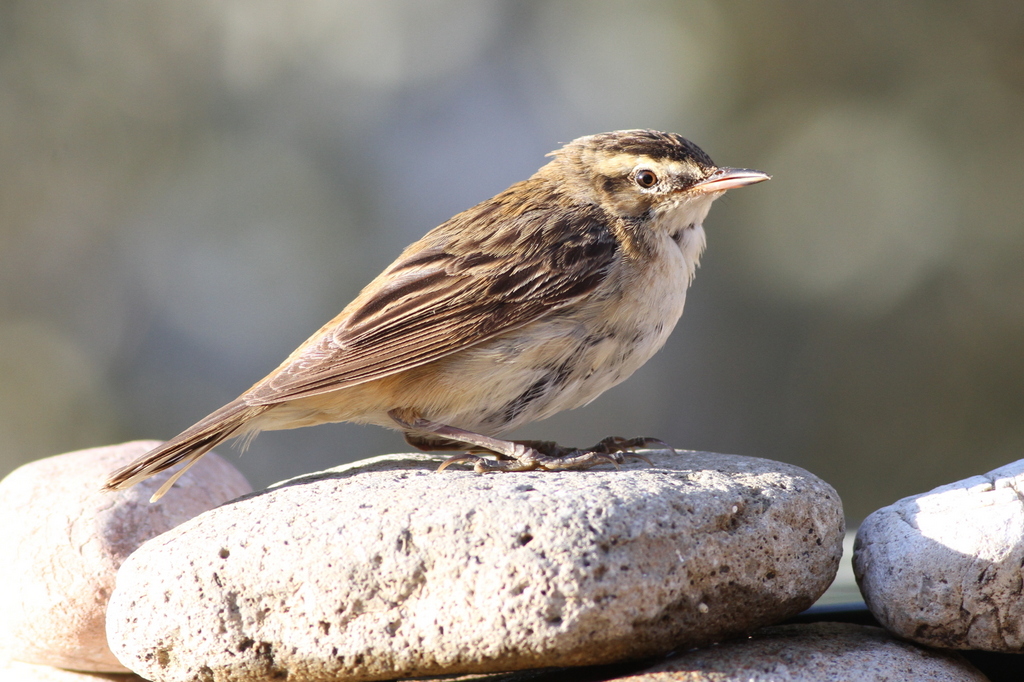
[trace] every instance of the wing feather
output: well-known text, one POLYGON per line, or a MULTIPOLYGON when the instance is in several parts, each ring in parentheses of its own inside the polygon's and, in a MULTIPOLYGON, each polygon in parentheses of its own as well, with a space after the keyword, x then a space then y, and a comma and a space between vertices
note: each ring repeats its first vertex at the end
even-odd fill
POLYGON ((343 312, 300 347, 287 361, 243 396, 248 405, 271 404, 335 390, 391 375, 435 360, 531 322, 585 296, 607 277, 619 245, 608 225, 609 217, 594 206, 574 207, 549 188, 522 188, 526 184, 542 181, 533 178, 449 220, 409 248, 373 282, 343 312), (551 198, 546 205, 524 201, 523 197, 546 195, 551 198), (506 216, 495 222, 494 215, 506 216))

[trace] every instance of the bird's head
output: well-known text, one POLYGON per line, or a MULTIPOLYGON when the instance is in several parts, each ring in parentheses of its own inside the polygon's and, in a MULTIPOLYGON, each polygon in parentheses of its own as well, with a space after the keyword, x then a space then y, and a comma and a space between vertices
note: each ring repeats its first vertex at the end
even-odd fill
POLYGON ((625 130, 580 137, 551 154, 555 159, 542 170, 558 181, 580 201, 597 204, 614 215, 629 219, 647 217, 654 223, 668 225, 688 221, 700 223, 714 199, 727 190, 768 180, 770 176, 760 171, 716 166, 707 154, 692 142, 676 134, 647 130, 625 130))

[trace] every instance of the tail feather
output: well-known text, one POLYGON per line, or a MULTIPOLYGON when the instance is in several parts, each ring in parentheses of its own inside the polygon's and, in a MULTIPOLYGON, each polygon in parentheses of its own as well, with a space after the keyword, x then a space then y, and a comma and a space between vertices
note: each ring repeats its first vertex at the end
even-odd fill
POLYGON ((240 400, 236 400, 216 411, 177 436, 148 452, 133 462, 113 472, 106 481, 104 488, 108 490, 124 489, 182 462, 188 463, 172 476, 150 499, 154 502, 166 493, 178 478, 207 452, 223 441, 248 430, 243 428, 251 420, 269 409, 271 405, 249 405, 240 400))

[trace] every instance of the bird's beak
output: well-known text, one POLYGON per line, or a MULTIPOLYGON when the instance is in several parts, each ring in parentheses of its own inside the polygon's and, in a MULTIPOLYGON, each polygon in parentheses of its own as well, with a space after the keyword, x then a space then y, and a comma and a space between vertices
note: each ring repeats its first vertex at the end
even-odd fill
POLYGON ((689 191, 706 193, 711 192, 717 192, 745 186, 769 180, 771 176, 758 170, 725 167, 717 169, 708 178, 690 187, 689 191))

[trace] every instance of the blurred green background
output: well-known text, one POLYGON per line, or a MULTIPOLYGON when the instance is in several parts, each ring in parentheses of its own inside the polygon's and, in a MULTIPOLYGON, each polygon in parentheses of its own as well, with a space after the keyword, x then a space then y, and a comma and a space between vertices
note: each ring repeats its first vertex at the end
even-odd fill
MULTIPOLYGON (((680 324, 666 348, 634 377, 592 404, 513 434, 587 445, 608 434, 658 436, 677 446, 772 458, 804 466, 838 488, 851 522, 899 498, 1024 456, 1024 5, 1019 2, 444 2, 204 2, 6 2, 0 5, 0 476, 30 459, 131 438, 168 438, 247 388, 342 307, 409 242, 445 219, 533 173, 549 151, 582 134, 648 126, 678 132, 698 142, 719 164, 765 169, 774 180, 719 199, 705 225, 709 246, 680 324)), ((407 448, 399 435, 374 427, 335 425, 261 435, 244 455, 222 446, 256 486, 353 459, 407 448)))

